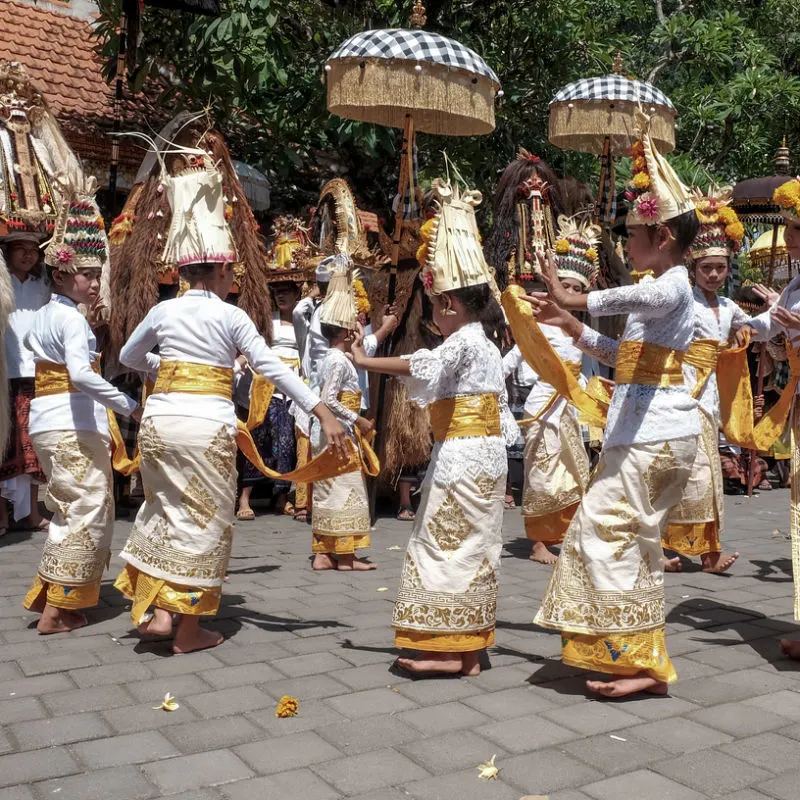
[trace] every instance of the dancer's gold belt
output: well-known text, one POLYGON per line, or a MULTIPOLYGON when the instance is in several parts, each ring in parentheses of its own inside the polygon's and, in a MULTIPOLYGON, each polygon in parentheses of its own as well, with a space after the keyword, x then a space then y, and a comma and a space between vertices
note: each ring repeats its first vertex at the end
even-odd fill
POLYGON ((662 387, 679 386, 684 384, 682 365, 685 356, 685 352, 641 341, 624 340, 620 343, 615 366, 615 384, 634 384, 658 386, 662 387))
POLYGON ((439 400, 430 405, 430 415, 434 438, 437 443, 448 439, 457 438, 501 435, 500 417, 497 396, 493 394, 477 394, 439 400))

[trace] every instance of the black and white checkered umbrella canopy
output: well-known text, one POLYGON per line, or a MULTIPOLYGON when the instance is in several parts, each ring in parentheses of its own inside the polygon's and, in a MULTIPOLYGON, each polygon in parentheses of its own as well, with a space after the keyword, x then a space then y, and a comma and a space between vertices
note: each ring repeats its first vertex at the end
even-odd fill
POLYGON ((486 78, 499 86, 500 82, 496 74, 479 55, 469 48, 453 40, 437 34, 418 29, 378 29, 361 32, 348 39, 330 56, 329 61, 342 58, 365 58, 396 59, 431 62, 451 68, 464 70, 486 78))
POLYGON ((632 80, 616 73, 599 77, 585 78, 569 84, 560 90, 549 104, 549 138, 551 143, 563 149, 601 154, 607 147, 612 155, 625 154, 635 139, 634 110, 640 108, 651 117, 650 133, 661 153, 668 153, 675 148, 675 125, 676 109, 668 97, 653 85, 642 81, 632 80))
POLYGON ((403 128, 407 114, 413 115, 415 131, 449 135, 470 135, 490 133, 494 127, 494 103, 499 94, 500 81, 497 75, 477 53, 456 41, 421 29, 376 29, 362 32, 350 37, 331 54, 325 65, 328 88, 328 109, 345 118, 403 128))
POLYGON ((665 94, 651 84, 636 80, 631 80, 616 74, 606 76, 582 79, 567 85, 556 94, 550 104, 580 100, 585 101, 605 101, 610 100, 640 103, 644 106, 660 105, 674 110, 673 104, 665 94))

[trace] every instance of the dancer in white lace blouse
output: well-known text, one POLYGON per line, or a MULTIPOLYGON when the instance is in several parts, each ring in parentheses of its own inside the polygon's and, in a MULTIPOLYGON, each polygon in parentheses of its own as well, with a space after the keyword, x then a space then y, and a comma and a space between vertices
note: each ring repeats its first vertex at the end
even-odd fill
POLYGON ((424 231, 428 239, 423 257, 423 280, 432 299, 435 320, 446 341, 434 350, 422 350, 401 358, 368 358, 358 340, 352 348, 356 366, 398 377, 406 384, 411 401, 429 409, 435 441, 406 555, 393 617, 396 646, 421 651, 417 659, 398 658, 397 666, 414 673, 462 673, 475 676, 480 673, 479 653, 494 642, 498 570, 502 543, 503 500, 507 473, 506 445, 515 441, 519 431, 508 408, 501 355, 485 334, 480 320, 495 304, 475 225, 472 193, 460 199, 451 187, 437 184, 438 213, 424 231))
POLYGON ((610 682, 587 681, 588 690, 609 696, 622 696, 641 691, 664 694, 676 675, 666 649, 661 536, 672 508, 679 502, 694 460, 700 426, 696 402, 685 385, 681 365, 694 333, 693 297, 686 269, 681 262, 699 227, 692 200, 666 161, 657 153, 648 134, 648 118, 637 114, 643 141, 637 144, 637 174, 643 175, 633 185, 649 187, 639 197, 631 190, 632 206, 628 214, 627 254, 635 269, 652 269, 657 278, 629 286, 577 296, 564 292, 551 259, 542 266, 550 295, 537 295, 531 300, 542 321, 561 326, 583 351, 616 368, 616 384, 609 409, 603 455, 567 533, 559 560, 535 622, 562 632, 562 660, 570 665, 612 674, 610 682), (629 314, 621 340, 612 340, 579 323, 569 312, 586 309, 595 316, 629 314))

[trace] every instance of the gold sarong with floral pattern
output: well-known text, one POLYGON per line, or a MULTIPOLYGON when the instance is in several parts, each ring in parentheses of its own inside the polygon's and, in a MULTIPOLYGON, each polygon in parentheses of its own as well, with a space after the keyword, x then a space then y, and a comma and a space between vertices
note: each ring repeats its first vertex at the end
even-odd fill
MULTIPOLYGON (((313 482, 312 513, 312 553, 351 554, 356 550, 369 547, 371 522, 366 484, 359 457, 352 459, 356 468, 335 477, 313 482)), ((342 405, 358 414, 361 406, 361 394, 357 392, 340 392, 338 398, 342 405)), ((319 447, 312 451, 312 457, 323 451, 326 444, 320 441, 319 447)))
MULTIPOLYGON (((396 646, 434 652, 468 652, 482 649, 494 643, 497 596, 497 571, 500 561, 505 474, 493 479, 476 466, 457 483, 446 485, 426 481, 407 551, 392 619, 396 646)), ((438 401, 430 407, 435 439, 494 436, 500 433, 499 413, 496 395, 476 395, 438 401)), ((437 453, 435 449, 429 473, 434 475, 437 453)))
POLYGON ((522 499, 522 511, 527 539, 556 545, 562 541, 589 480, 590 465, 583 443, 579 423, 573 409, 567 408, 561 413, 556 426, 548 417, 535 420, 525 427, 524 467, 525 475, 522 499))
POLYGON ((33 434, 32 439, 37 455, 48 480, 44 505, 53 513, 36 578, 24 602, 25 607, 40 612, 46 602, 67 609, 87 608, 97 604, 102 575, 109 562, 114 520, 114 508, 109 438, 97 432, 66 430, 33 434))
POLYGON ((172 609, 183 608, 179 613, 196 614, 214 613, 231 554, 236 486, 236 428, 211 420, 183 416, 165 415, 144 418, 139 430, 138 443, 145 500, 138 513, 121 557, 129 564, 114 584, 133 601, 131 620, 138 626, 148 606, 166 598, 172 609), (168 600, 169 590, 191 595, 187 603, 168 600))
MULTIPOLYGON (((566 652, 569 644, 567 634, 580 634, 603 642, 610 641, 612 648, 592 642, 592 668, 616 674, 631 674, 622 670, 629 658, 622 659, 615 653, 639 653, 637 664, 642 661, 641 634, 663 633, 665 622, 661 539, 671 510, 679 502, 696 454, 696 436, 666 442, 610 447, 605 450, 565 538, 561 553, 535 621, 538 625, 563 631, 566 652)), ((648 666, 638 666, 638 670, 663 670, 666 650, 656 648, 658 652, 648 666)), ((574 658, 575 645, 564 657, 574 658)))
POLYGON ((724 517, 723 480, 718 445, 719 436, 715 420, 700 408, 701 434, 694 464, 679 505, 671 512, 668 526, 662 541, 663 547, 686 556, 698 556, 721 551, 720 538, 724 517))

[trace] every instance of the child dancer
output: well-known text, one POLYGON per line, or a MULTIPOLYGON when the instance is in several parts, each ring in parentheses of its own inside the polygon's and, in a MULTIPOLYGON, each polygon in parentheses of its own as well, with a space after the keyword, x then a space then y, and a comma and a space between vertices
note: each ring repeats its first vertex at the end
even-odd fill
MULTIPOLYGON (((520 424, 525 430, 525 477, 522 501, 522 510, 527 538, 533 543, 530 559, 545 564, 554 564, 557 558, 548 548, 561 543, 589 480, 589 460, 583 444, 577 409, 569 404, 550 384, 534 373, 535 382, 525 405, 526 419, 520 424)), ((562 216, 559 220, 559 238, 556 244, 556 265, 561 286, 567 293, 581 295, 593 286, 598 269, 597 243, 600 232, 599 227, 562 216)), ((542 332, 575 378, 581 376, 582 352, 558 326, 541 325, 542 332)), ((504 359, 506 375, 524 361, 520 348, 516 345, 504 359)))
POLYGON ((408 548, 393 616, 396 646, 421 651, 417 659, 398 659, 398 666, 414 673, 447 673, 480 674, 479 653, 494 643, 498 569, 502 544, 503 501, 507 472, 506 444, 514 443, 519 431, 508 409, 500 353, 485 335, 481 322, 483 314, 491 314, 494 301, 490 284, 494 285, 482 252, 473 211, 481 196, 472 191, 459 198, 457 190, 437 180, 435 187, 438 208, 436 216, 422 227, 427 242, 420 252, 424 284, 433 301, 434 319, 446 340, 439 347, 399 358, 368 358, 358 342, 352 348, 356 366, 398 377, 405 383, 412 401, 430 410, 435 443, 423 486, 422 496, 408 548))
POLYGON ((97 605, 102 574, 108 564, 114 520, 114 509, 108 409, 138 420, 142 414, 135 401, 121 393, 94 371, 99 365, 95 337, 77 305, 92 306, 98 297, 101 272, 107 249, 102 219, 89 189, 66 202, 44 259, 51 272, 53 295, 48 304, 37 313, 25 341, 35 361, 35 396, 31 403, 29 431, 38 457, 48 480, 45 504, 53 514, 37 576, 23 603, 26 608, 42 613, 37 628, 43 634, 65 632, 88 624, 82 610, 97 605))
MULTIPOLYGON (((737 303, 716 294, 727 278, 731 257, 741 244, 744 230, 734 209, 730 207, 731 189, 696 198, 700 231, 690 250, 694 274, 694 306, 695 320, 694 339, 684 360, 688 384, 699 403, 702 432, 696 458, 680 504, 672 511, 662 543, 665 549, 687 556, 700 556, 703 571, 718 574, 726 572, 738 558, 738 552, 728 555, 721 552, 720 536, 723 528, 724 493, 719 449, 720 409, 716 369, 719 349, 727 344, 729 336, 750 320, 737 303)), ((681 562, 677 557, 665 562, 666 571, 679 571, 681 562)))
POLYGON ((266 378, 307 412, 318 417, 330 443, 343 448, 343 428, 299 378, 271 352, 246 313, 223 301, 232 288, 236 256, 225 218, 221 176, 202 150, 185 150, 186 167, 176 175, 161 175, 174 216, 162 260, 178 265, 190 288, 182 297, 160 303, 141 322, 119 354, 122 364, 142 373, 158 371, 158 379, 147 403, 138 438, 145 499, 121 556, 128 563, 114 585, 132 600, 131 618, 143 633, 166 635, 172 633, 172 613, 180 615, 172 651, 179 654, 221 644, 223 636, 199 627, 199 615, 213 615, 217 610, 231 550, 237 475, 235 465, 237 424, 231 396, 234 362, 238 351, 244 354, 253 370, 266 378), (145 614, 152 605, 153 617, 145 614), (150 352, 158 346, 158 357, 150 352))
POLYGON ((562 632, 562 661, 573 666, 610 673, 610 682, 587 681, 588 690, 609 696, 622 696, 641 691, 664 694, 676 675, 665 646, 662 537, 670 511, 680 500, 695 458, 700 427, 696 402, 683 382, 682 361, 694 334, 693 295, 682 257, 699 229, 691 196, 651 141, 648 117, 637 111, 635 120, 642 136, 633 149, 635 174, 629 197, 627 254, 635 269, 652 269, 657 277, 638 284, 581 295, 569 294, 562 289, 554 264, 549 259, 542 267, 550 295, 538 294, 532 300, 542 322, 560 325, 583 351, 616 368, 616 383, 608 414, 604 448, 598 467, 570 526, 536 623, 562 632), (579 323, 569 311, 587 310, 594 315, 629 314, 621 340, 612 340, 579 323))
MULTIPOLYGON (((352 264, 347 258, 339 257, 332 263, 330 284, 322 305, 320 317, 321 331, 329 343, 329 348, 316 372, 322 399, 340 421, 358 438, 370 436, 375 424, 359 415, 362 397, 356 368, 348 357, 357 327, 357 312, 350 272, 352 264)), ((315 482, 313 486, 312 536, 313 568, 317 570, 336 569, 346 571, 375 569, 376 565, 356 558, 354 551, 370 547, 370 513, 364 473, 360 459, 354 461, 354 469, 337 477, 315 482)), ((312 456, 325 449, 326 441, 318 424, 312 421, 311 432, 312 456)))

